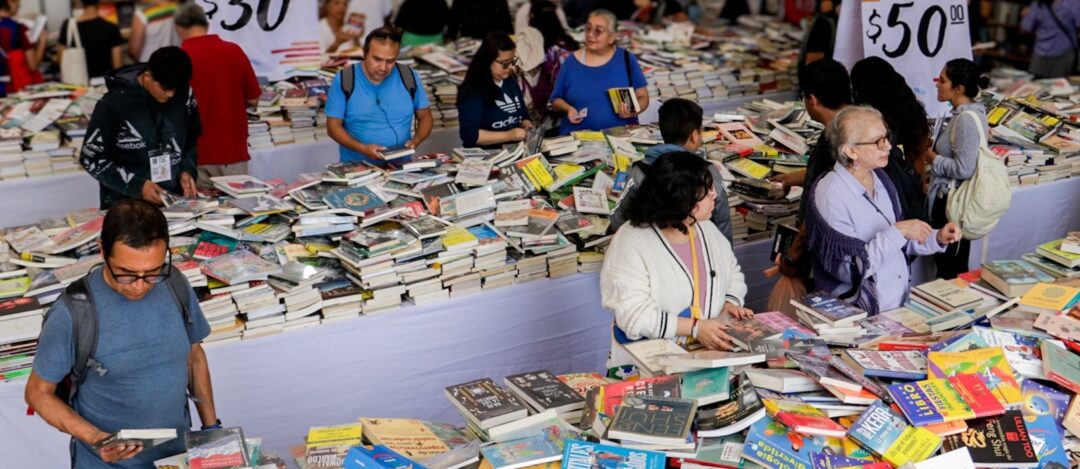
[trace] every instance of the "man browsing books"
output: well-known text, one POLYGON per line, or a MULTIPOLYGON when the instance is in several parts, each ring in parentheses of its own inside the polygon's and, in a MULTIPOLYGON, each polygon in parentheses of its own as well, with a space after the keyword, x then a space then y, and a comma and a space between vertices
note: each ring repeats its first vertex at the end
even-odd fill
POLYGON ((364 161, 382 166, 386 158, 384 152, 388 148, 403 147, 414 150, 431 132, 433 121, 430 105, 418 74, 408 67, 396 63, 400 48, 401 32, 388 26, 373 30, 366 38, 363 49, 365 56, 362 64, 345 69, 336 76, 329 90, 326 108, 328 134, 340 145, 340 161, 364 161), (413 118, 417 121, 416 131, 413 135, 413 118))
POLYGON ((191 429, 187 398, 190 391, 204 427, 220 425, 214 405, 208 362, 200 344, 210 331, 194 293, 181 272, 171 267, 166 255, 169 238, 167 221, 159 210, 144 200, 125 200, 117 203, 106 215, 99 243, 106 263, 90 272, 86 278, 75 282, 50 309, 42 329, 32 371, 25 388, 25 400, 47 423, 72 436, 73 465, 74 469, 113 467, 152 467, 153 461, 184 452, 183 439, 177 439, 144 450, 141 445, 124 443, 95 448, 98 444, 122 429, 176 429, 178 436, 191 429), (57 387, 68 378, 76 384, 74 396, 68 400, 57 396, 57 387), (96 325, 97 334, 78 335, 96 325), (72 375, 83 370, 81 383, 72 375), (96 342, 88 342, 87 336, 97 337, 96 342))
POLYGON ((232 42, 225 41, 215 34, 208 34, 209 22, 203 9, 195 3, 186 3, 179 6, 174 19, 179 36, 183 39, 182 48, 190 56, 192 63, 191 87, 200 106, 199 112, 204 132, 197 139, 198 157, 198 180, 200 187, 212 187, 210 177, 248 174, 248 125, 246 108, 257 104, 261 91, 250 61, 241 48, 232 42))
POLYGON ((107 209, 122 199, 141 198, 158 205, 162 203, 161 194, 166 191, 190 197, 196 194, 196 140, 201 133, 201 125, 195 100, 188 87, 192 71, 190 58, 181 48, 169 46, 158 49, 151 56, 149 62, 130 65, 108 72, 105 78, 108 91, 96 106, 89 122, 79 161, 82 167, 99 182, 100 208, 107 209))
MULTIPOLYGON (((645 179, 646 170, 661 156, 668 153, 689 151, 703 157, 699 152, 703 142, 700 128, 703 120, 703 109, 692 101, 680 98, 674 98, 664 102, 658 111, 661 134, 665 143, 651 147, 646 152, 643 160, 631 168, 630 179, 625 192, 611 219, 609 231, 614 232, 625 222, 625 203, 633 194, 636 189, 645 179)), ((730 210, 721 174, 715 165, 710 164, 708 170, 712 176, 713 184, 717 194, 716 201, 710 218, 724 236, 732 242, 732 230, 730 210)))

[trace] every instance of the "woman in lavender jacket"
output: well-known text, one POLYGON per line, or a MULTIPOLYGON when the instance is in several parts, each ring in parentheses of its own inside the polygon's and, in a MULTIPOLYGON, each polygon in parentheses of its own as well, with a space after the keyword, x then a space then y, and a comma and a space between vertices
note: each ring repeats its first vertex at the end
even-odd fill
POLYGON ((872 314, 897 308, 905 302, 910 286, 906 255, 928 255, 943 251, 945 246, 961 239, 960 228, 951 222, 937 231, 921 220, 902 220, 895 187, 883 169, 887 164, 891 146, 888 132, 880 112, 867 106, 850 106, 840 112, 826 129, 826 140, 833 143, 831 154, 837 163, 831 171, 820 177, 809 193, 807 222, 809 250, 814 253, 813 274, 817 288, 832 294, 872 314))

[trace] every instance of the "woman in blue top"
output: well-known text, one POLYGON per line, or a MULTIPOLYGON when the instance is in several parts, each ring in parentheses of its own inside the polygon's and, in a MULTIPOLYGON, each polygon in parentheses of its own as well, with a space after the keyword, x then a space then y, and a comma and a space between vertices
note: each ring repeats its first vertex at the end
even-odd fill
POLYGON ((563 64, 551 95, 551 105, 555 111, 567 114, 560 126, 560 134, 565 135, 578 130, 600 130, 618 126, 637 123, 637 115, 648 107, 647 83, 636 58, 624 49, 615 46, 617 34, 617 22, 614 14, 605 10, 597 10, 590 13, 585 28, 585 46, 567 58, 563 64), (609 88, 632 87, 640 108, 633 110, 624 105, 616 113, 608 94, 609 88))
POLYGON ((524 141, 528 130, 532 126, 520 87, 513 75, 519 64, 514 42, 506 33, 495 31, 486 36, 468 69, 463 83, 459 89, 458 104, 460 124, 460 136, 464 147, 497 147, 503 143, 524 141))

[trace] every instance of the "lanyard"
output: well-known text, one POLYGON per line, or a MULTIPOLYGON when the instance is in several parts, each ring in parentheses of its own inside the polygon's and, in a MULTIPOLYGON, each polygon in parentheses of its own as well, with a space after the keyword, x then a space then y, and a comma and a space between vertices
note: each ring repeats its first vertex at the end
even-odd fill
POLYGON ((695 235, 696 231, 695 227, 690 227, 689 232, 689 240, 691 256, 691 276, 692 292, 691 317, 699 320, 702 316, 700 305, 701 304, 700 297, 702 293, 701 291, 699 277, 699 254, 698 246, 695 235))

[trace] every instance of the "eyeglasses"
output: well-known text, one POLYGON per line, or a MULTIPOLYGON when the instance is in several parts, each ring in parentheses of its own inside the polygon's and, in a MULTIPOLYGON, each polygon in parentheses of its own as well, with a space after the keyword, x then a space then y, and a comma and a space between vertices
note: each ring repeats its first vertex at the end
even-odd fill
POLYGON ((884 150, 888 149, 891 142, 891 133, 887 132, 886 134, 879 138, 870 141, 864 142, 857 142, 850 144, 854 146, 876 145, 879 149, 884 150))
POLYGON ((504 61, 498 60, 493 61, 499 64, 502 68, 507 69, 512 68, 521 64, 521 60, 516 56, 512 58, 504 61))
POLYGON ((171 273, 171 265, 172 255, 170 250, 167 255, 165 263, 160 267, 154 270, 159 270, 159 273, 142 275, 124 274, 116 274, 112 269, 107 259, 104 259, 104 263, 110 274, 118 284, 132 284, 139 280, 143 281, 150 284, 155 284, 163 282, 171 273))
POLYGON ((610 31, 606 28, 602 27, 591 27, 585 26, 584 30, 586 34, 598 35, 603 35, 608 33, 610 31))

